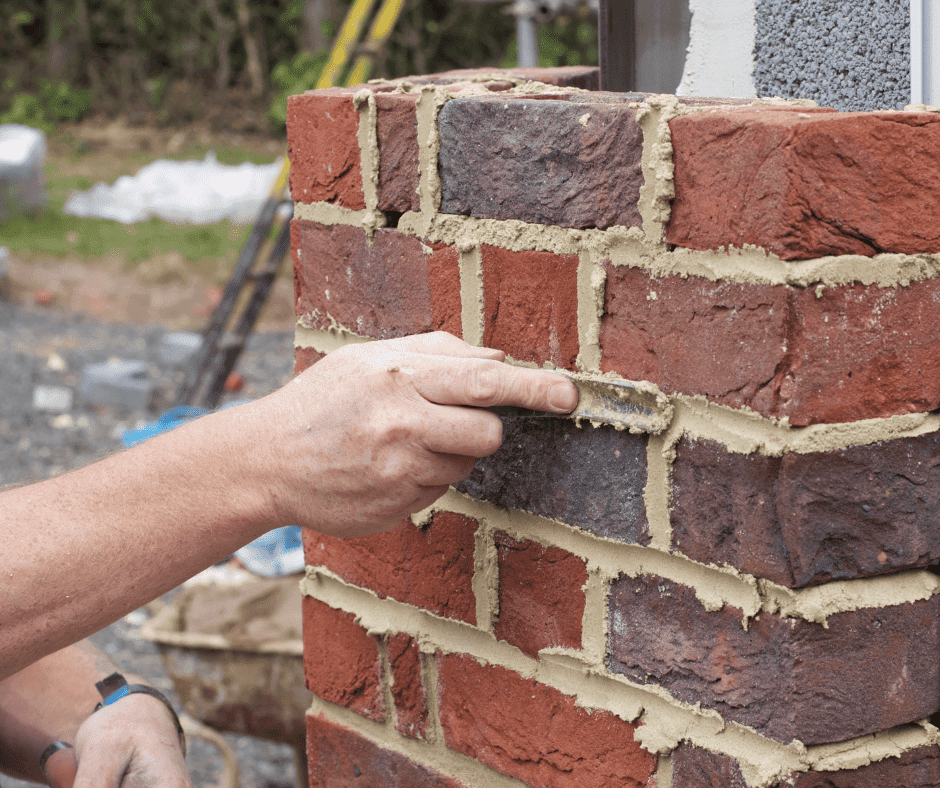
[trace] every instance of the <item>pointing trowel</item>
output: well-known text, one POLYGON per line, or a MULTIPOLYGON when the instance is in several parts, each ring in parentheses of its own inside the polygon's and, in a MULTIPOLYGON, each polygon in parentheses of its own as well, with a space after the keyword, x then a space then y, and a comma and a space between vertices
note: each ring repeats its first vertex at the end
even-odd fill
POLYGON ((668 398, 653 384, 570 373, 561 373, 575 384, 579 392, 579 402, 569 418, 611 425, 619 429, 657 434, 665 430, 672 421, 673 407, 668 398))

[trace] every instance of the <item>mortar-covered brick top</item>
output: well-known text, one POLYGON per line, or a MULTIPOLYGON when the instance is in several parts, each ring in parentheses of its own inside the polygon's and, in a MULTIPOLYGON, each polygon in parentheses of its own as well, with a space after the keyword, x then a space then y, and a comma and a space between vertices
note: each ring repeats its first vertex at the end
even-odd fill
POLYGON ((794 108, 746 107, 703 111, 674 118, 670 123, 675 166, 675 198, 665 237, 670 244, 701 250, 755 244, 785 260, 800 260, 828 255, 855 254, 869 256, 884 252, 933 253, 940 251, 940 192, 934 187, 940 177, 940 114, 924 112, 845 113, 794 108))

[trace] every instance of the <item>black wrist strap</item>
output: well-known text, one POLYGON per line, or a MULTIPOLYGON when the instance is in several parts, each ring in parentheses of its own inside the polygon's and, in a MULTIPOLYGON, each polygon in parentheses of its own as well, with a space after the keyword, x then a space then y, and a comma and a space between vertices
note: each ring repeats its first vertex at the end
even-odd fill
POLYGON ((72 745, 63 741, 55 741, 45 748, 40 755, 39 762, 40 771, 45 775, 45 770, 46 764, 50 757, 57 752, 64 749, 73 749, 72 745))
POLYGON ((104 700, 95 707, 94 712, 105 706, 109 706, 122 698, 132 694, 147 694, 161 701, 170 712, 180 741, 182 751, 185 757, 186 749, 186 743, 185 734, 178 716, 175 710, 169 701, 161 692, 150 686, 139 684, 128 684, 123 676, 119 673, 115 672, 99 682, 95 685, 104 700))

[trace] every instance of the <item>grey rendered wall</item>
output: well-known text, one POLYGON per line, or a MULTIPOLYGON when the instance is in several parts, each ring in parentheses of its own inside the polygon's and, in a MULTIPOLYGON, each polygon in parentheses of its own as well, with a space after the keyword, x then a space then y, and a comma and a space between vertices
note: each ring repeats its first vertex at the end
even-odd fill
POLYGON ((843 110, 901 109, 910 102, 910 8, 907 0, 756 0, 755 59, 754 79, 757 95, 813 99, 821 105, 843 110))

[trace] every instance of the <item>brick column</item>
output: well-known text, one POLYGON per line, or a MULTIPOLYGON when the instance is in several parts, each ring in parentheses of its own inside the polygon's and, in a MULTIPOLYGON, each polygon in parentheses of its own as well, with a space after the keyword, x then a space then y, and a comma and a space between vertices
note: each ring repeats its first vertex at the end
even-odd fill
POLYGON ((592 69, 461 72, 303 94, 288 102, 299 372, 342 344, 440 330, 507 351, 512 360, 655 383, 675 408, 672 422, 660 435, 636 434, 519 413, 504 416, 505 444, 435 506, 388 534, 346 541, 308 533, 304 607, 307 682, 316 697, 308 717, 311 783, 398 786, 666 787, 937 785, 940 735, 926 720, 940 708, 940 583, 929 568, 940 561, 940 375, 940 115, 924 112, 840 113, 800 103, 722 101, 596 92, 592 69))

